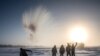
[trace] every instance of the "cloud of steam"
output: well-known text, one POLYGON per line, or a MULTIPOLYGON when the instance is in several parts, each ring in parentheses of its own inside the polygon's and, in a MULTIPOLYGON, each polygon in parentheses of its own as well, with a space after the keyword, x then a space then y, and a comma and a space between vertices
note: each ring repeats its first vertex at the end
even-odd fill
POLYGON ((43 24, 46 24, 44 23, 48 20, 46 19, 50 19, 49 18, 50 13, 44 8, 42 6, 38 6, 40 7, 36 8, 36 10, 31 9, 30 11, 26 11, 23 15, 23 23, 24 27, 28 32, 30 36, 30 40, 32 40, 35 36, 36 38, 36 34, 39 28, 40 29, 41 28, 43 24))

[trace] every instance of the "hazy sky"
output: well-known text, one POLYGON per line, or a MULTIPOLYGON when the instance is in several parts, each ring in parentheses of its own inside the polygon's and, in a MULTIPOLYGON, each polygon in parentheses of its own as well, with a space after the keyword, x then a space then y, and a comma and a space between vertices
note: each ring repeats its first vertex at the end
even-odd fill
POLYGON ((88 37, 87 41, 84 43, 88 46, 95 46, 100 45, 100 1, 98 0, 85 0, 77 1, 59 0, 60 1, 54 0, 0 0, 0 44, 5 44, 28 45, 38 45, 47 46, 51 46, 55 44, 58 45, 65 44, 70 41, 68 37, 68 32, 71 27, 73 28, 75 26, 82 26, 86 28, 89 36, 88 37), (32 22, 39 25, 37 26, 36 27, 36 32, 32 32, 31 34, 33 35, 30 35, 30 32, 27 31, 24 26, 23 22, 24 18, 26 18, 31 19, 31 23, 32 22), (40 15, 38 15, 39 12, 37 11, 42 11, 40 15), (39 19, 35 18, 35 16, 41 18, 39 19), (31 39, 30 41, 30 37, 34 37, 31 39), (39 20, 39 22, 35 21, 38 20, 39 20))

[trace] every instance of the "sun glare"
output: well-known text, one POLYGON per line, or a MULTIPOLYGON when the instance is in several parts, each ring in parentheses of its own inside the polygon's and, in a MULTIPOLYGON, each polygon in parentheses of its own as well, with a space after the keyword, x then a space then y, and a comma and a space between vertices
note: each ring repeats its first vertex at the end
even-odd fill
POLYGON ((70 32, 70 37, 71 41, 76 42, 85 42, 87 38, 87 33, 86 29, 85 29, 82 27, 74 27, 76 28, 72 28, 70 32))

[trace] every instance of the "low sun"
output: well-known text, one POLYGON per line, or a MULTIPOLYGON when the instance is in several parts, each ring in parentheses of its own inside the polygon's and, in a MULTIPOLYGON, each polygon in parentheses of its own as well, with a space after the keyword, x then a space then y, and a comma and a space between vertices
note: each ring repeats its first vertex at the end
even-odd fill
POLYGON ((76 28, 72 28, 70 31, 70 37, 71 41, 76 42, 85 42, 88 36, 87 37, 87 33, 86 29, 85 29, 82 27, 74 27, 76 28))

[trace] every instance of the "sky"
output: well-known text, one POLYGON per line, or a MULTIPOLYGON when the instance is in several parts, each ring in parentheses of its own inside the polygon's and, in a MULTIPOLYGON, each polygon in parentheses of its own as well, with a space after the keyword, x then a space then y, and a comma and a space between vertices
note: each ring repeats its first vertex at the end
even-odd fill
POLYGON ((100 46, 100 1, 98 0, 80 0, 82 1, 76 0, 77 1, 62 0, 56 1, 58 0, 0 0, 0 44, 6 44, 19 45, 23 45, 46 46, 53 46, 54 44, 58 45, 58 46, 62 44, 66 45, 67 42, 70 42, 69 37, 69 33, 70 29, 76 27, 81 26, 87 29, 88 35, 88 39, 84 42, 86 45, 87 46, 100 46))

